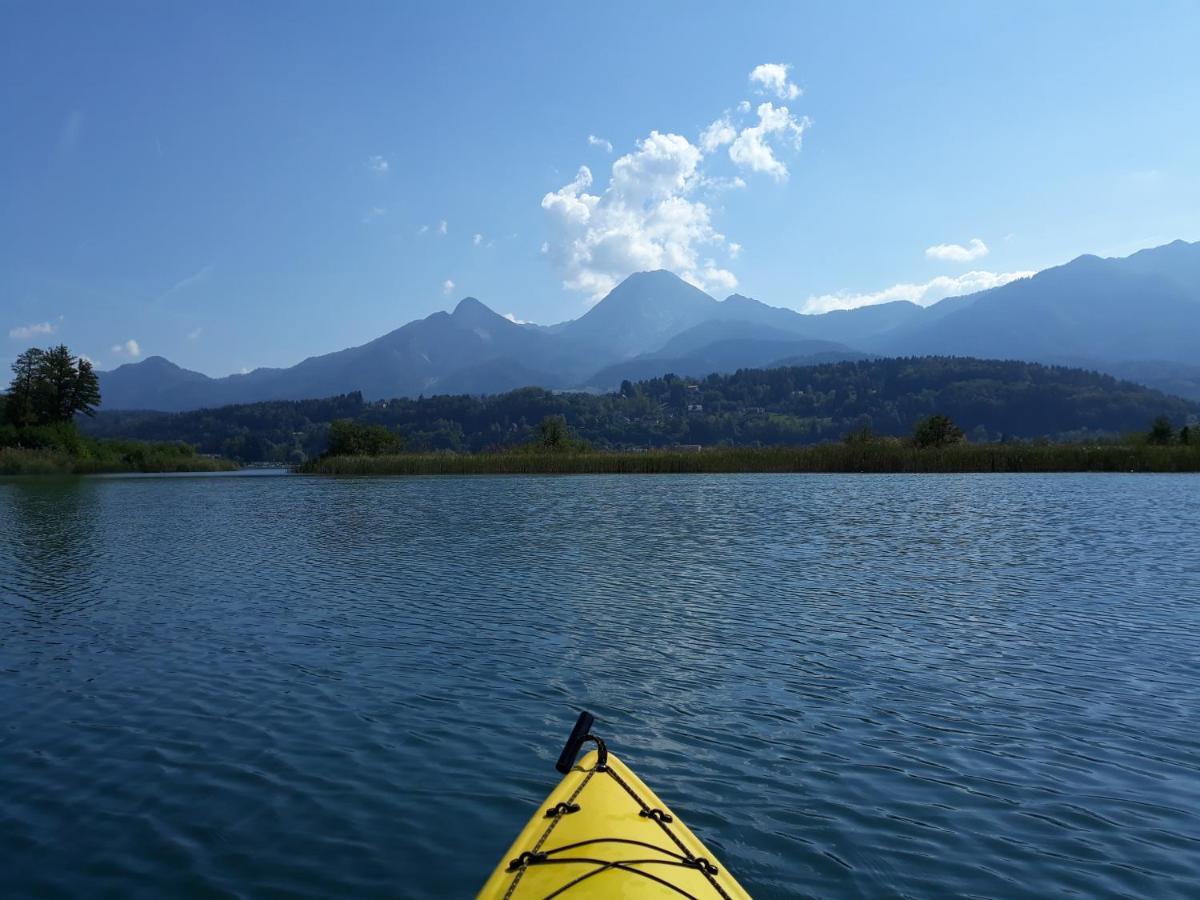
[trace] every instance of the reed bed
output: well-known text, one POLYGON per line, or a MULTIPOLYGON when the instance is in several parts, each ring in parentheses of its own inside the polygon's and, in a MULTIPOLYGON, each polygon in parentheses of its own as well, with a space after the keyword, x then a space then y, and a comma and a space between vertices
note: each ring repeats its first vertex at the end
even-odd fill
POLYGON ((375 456, 325 456, 310 461, 297 468, 301 473, 333 475, 580 474, 765 473, 899 473, 1200 472, 1200 446, 1099 445, 963 444, 937 448, 918 448, 899 443, 879 442, 862 444, 829 444, 794 447, 746 448, 713 448, 696 451, 654 450, 645 451, 507 452, 467 454, 415 453, 375 456))
POLYGON ((94 456, 77 456, 63 451, 55 450, 3 447, 0 451, 0 476, 25 475, 75 475, 134 472, 151 473, 231 471, 239 467, 230 460, 188 455, 172 452, 156 452, 152 449, 147 452, 130 454, 107 453, 94 456))

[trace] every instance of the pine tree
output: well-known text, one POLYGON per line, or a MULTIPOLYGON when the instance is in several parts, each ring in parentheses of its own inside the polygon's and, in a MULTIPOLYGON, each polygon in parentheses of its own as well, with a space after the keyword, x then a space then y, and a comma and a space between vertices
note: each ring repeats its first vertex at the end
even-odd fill
POLYGON ((98 378, 89 360, 75 358, 64 344, 47 350, 31 348, 20 355, 12 366, 14 377, 9 388, 6 415, 11 424, 20 427, 71 421, 78 412, 93 416, 101 400, 98 378))
POLYGON ((6 409, 6 415, 11 424, 20 427, 36 424, 38 420, 38 406, 37 397, 40 382, 39 375, 45 351, 35 348, 30 348, 18 356, 11 366, 14 376, 9 388, 6 409))

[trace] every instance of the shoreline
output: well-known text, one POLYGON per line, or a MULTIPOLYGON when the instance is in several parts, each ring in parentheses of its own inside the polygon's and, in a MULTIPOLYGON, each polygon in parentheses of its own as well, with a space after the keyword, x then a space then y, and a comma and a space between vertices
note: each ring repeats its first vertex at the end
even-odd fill
POLYGON ((964 444, 940 448, 923 448, 887 443, 869 443, 760 448, 715 448, 692 451, 652 450, 645 451, 525 452, 462 454, 415 453, 374 456, 328 456, 315 459, 294 468, 298 474, 332 475, 647 474, 826 473, 836 474, 1013 473, 1132 472, 1200 473, 1200 446, 964 444))
POLYGON ((159 458, 145 458, 139 461, 103 459, 85 456, 74 456, 64 452, 9 447, 0 449, 0 477, 41 476, 78 476, 112 474, 132 474, 205 473, 237 471, 241 466, 227 459, 178 455, 159 458))

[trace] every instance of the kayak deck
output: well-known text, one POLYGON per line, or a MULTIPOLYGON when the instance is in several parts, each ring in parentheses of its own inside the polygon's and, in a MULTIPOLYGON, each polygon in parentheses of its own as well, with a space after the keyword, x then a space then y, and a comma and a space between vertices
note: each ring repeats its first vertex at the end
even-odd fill
POLYGON ((482 889, 479 898, 543 898, 564 896, 570 898, 606 897, 655 898, 745 898, 749 896, 696 837, 636 775, 611 752, 602 765, 599 751, 591 751, 565 775, 517 838, 482 889))

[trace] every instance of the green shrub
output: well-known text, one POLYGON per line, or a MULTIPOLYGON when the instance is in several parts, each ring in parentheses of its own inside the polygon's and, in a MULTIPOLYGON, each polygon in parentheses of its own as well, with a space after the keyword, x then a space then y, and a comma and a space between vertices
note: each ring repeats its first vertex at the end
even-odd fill
POLYGON ((363 424, 350 419, 340 419, 331 423, 329 431, 329 444, 326 453, 330 456, 375 456, 399 452, 404 448, 402 439, 382 425, 372 424, 363 424))
POLYGON ((915 426, 913 436, 913 444, 920 448, 932 448, 944 447, 963 442, 965 438, 963 431, 946 415, 936 414, 918 421, 915 426))

